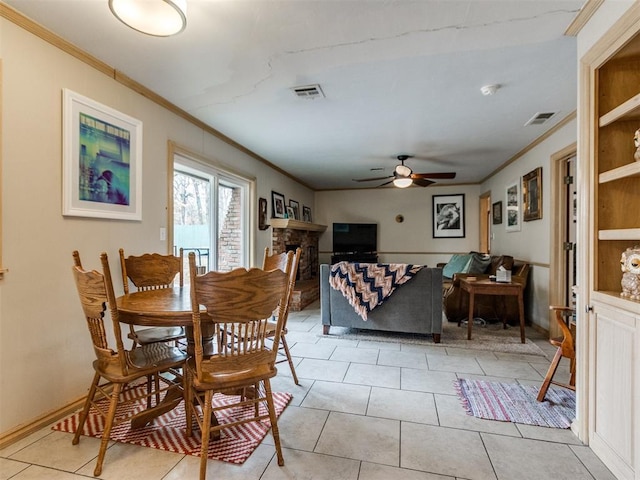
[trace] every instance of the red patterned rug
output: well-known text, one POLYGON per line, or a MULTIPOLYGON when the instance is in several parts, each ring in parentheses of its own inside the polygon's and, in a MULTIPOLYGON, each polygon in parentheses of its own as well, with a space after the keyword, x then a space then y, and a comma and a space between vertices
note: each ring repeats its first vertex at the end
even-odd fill
MULTIPOLYGON (((186 429, 184 405, 183 401, 175 409, 157 418, 154 423, 143 428, 131 429, 130 422, 125 422, 113 428, 110 437, 114 441, 159 449, 189 455, 200 456, 200 432, 194 420, 194 436, 186 437, 186 429)), ((269 420, 262 422, 252 422, 223 429, 219 440, 210 440, 208 454, 209 458, 241 465, 251 454, 269 431, 270 425, 269 420)), ((225 409, 215 413, 221 424, 230 423, 238 419, 254 415, 253 406, 248 406, 225 409)), ((100 437, 104 427, 103 417, 92 407, 84 427, 83 434, 87 436, 100 437)), ((72 433, 76 430, 79 421, 80 413, 78 412, 64 419, 53 426, 53 430, 72 433)), ((273 392, 277 416, 278 418, 293 397, 290 393, 273 392)), ((216 394, 213 401, 216 406, 232 403, 238 398, 216 394)), ((146 406, 146 400, 142 400, 137 404, 118 410, 118 417, 133 409, 142 411, 146 406)), ((107 400, 102 400, 105 412, 108 408, 107 400)), ((259 412, 266 413, 266 409, 261 403, 259 412)), ((138 388, 143 389, 147 387, 142 385, 138 388)))

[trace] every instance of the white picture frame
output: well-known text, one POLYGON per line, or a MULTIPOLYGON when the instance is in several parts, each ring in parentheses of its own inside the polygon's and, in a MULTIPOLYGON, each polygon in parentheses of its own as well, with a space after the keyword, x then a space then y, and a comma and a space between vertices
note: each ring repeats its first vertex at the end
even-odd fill
POLYGON ((63 215, 137 221, 142 221, 142 122, 72 91, 68 89, 63 89, 63 180, 62 185, 63 215))
POLYGON ((505 202, 506 206, 505 213, 505 228, 507 232, 520 231, 522 222, 520 209, 521 199, 520 197, 521 193, 521 189, 520 180, 518 179, 507 184, 505 191, 505 202))

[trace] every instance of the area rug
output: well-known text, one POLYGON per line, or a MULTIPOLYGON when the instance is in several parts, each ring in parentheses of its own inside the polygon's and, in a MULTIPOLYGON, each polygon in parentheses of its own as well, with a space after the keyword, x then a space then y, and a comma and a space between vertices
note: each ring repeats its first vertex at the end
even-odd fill
MULTIPOLYGON (((319 334, 320 337, 329 338, 341 338, 353 340, 412 344, 426 345, 444 348, 458 348, 487 351, 542 356, 547 356, 530 338, 526 337, 526 343, 522 344, 520 340, 519 327, 509 326, 504 330, 501 323, 488 324, 485 326, 473 325, 472 340, 467 340, 467 327, 464 323, 460 328, 455 322, 449 322, 445 319, 443 323, 443 331, 441 335, 441 343, 435 345, 431 335, 427 335, 355 329, 339 327, 332 327, 328 336, 319 334)), ((528 332, 529 335, 535 334, 539 337, 536 332, 528 332)))
POLYGON ((479 418, 532 425, 565 429, 570 427, 572 421, 575 417, 575 392, 566 389, 550 387, 543 402, 538 402, 536 398, 540 387, 526 385, 506 383, 490 382, 479 380, 460 379, 455 382, 456 390, 468 414, 479 418))
MULTIPOLYGON (((157 418, 152 424, 142 428, 131 429, 128 421, 113 428, 110 437, 114 441, 190 455, 200 456, 200 432, 194 420, 194 436, 186 437, 186 429, 184 405, 182 401, 175 409, 157 418)), ((252 422, 223 429, 219 440, 211 440, 209 444, 208 458, 241 465, 261 442, 269 430, 271 424, 267 421, 261 422, 252 422)), ((248 406, 226 409, 215 413, 221 424, 227 423, 253 415, 253 406, 248 406)), ((104 418, 92 407, 84 427, 83 435, 100 437, 104 428, 104 418)), ((79 422, 80 413, 78 412, 64 419, 52 427, 53 430, 74 433, 79 422)), ((292 398, 290 393, 273 392, 276 415, 279 417, 292 398)), ((143 410, 147 401, 143 399, 138 404, 118 409, 118 416, 123 416, 131 410, 143 410)), ((216 406, 232 403, 238 398, 216 394, 213 401, 216 406)), ((266 408, 260 404, 261 414, 266 412, 266 408)), ((108 406, 107 401, 103 401, 105 412, 108 406)), ((143 385, 137 388, 147 388, 143 385)))

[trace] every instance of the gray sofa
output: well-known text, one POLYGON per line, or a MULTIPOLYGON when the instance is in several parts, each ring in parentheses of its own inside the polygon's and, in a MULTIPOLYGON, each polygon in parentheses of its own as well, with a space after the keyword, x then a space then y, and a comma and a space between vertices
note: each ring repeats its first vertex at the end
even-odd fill
POLYGON ((350 327, 360 329, 379 330, 423 334, 432 334, 435 343, 439 343, 442 331, 442 269, 424 267, 408 282, 400 286, 382 305, 378 306, 369 313, 365 322, 357 313, 342 293, 332 288, 329 283, 330 265, 323 263, 320 267, 320 283, 321 313, 324 335, 328 334, 331 326, 350 327))

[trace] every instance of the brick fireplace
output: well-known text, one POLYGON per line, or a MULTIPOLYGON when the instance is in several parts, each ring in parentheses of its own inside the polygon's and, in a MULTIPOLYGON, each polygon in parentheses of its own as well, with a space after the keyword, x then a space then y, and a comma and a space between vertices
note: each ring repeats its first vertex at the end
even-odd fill
POLYGON ((299 311, 319 298, 319 275, 318 244, 319 236, 326 228, 325 226, 287 219, 271 219, 272 233, 272 252, 281 252, 301 248, 301 255, 296 282, 294 289, 291 307, 291 311, 299 311))

